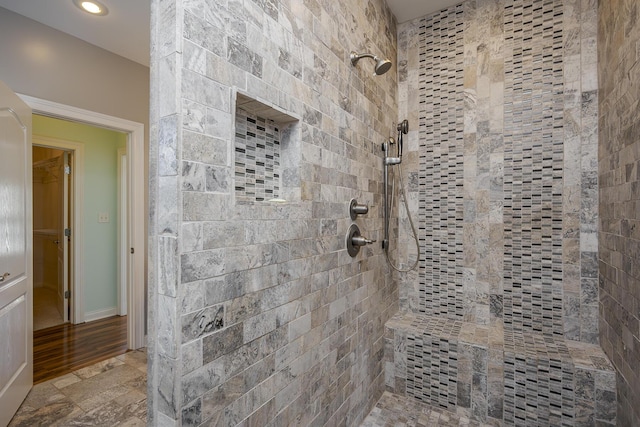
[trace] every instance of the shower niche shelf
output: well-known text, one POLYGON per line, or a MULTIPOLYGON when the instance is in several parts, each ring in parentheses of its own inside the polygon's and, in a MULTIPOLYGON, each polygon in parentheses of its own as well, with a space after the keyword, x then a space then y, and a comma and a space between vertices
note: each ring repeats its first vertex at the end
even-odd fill
POLYGON ((248 204, 266 202, 295 202, 300 200, 301 189, 300 172, 300 132, 299 119, 273 105, 261 100, 255 99, 236 91, 234 130, 234 179, 235 199, 237 204, 248 204))

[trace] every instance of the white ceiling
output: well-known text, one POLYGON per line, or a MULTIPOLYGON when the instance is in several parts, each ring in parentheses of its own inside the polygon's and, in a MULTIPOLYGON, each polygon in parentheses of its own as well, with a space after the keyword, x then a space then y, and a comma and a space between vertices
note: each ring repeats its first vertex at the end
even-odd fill
POLYGON ((462 3, 463 0, 386 0, 391 10, 396 17, 398 23, 400 23, 432 13, 457 4, 462 3))
POLYGON ((150 37, 149 8, 150 0, 100 0, 110 10, 107 16, 94 16, 82 11, 75 6, 72 0, 0 0, 0 6, 44 24, 84 40, 87 42, 149 67, 149 43, 150 37))
MULTIPOLYGON (((149 43, 150 37, 149 8, 150 0, 100 0, 110 10, 107 16, 93 16, 78 9, 71 0, 0 0, 0 6, 7 9, 79 38, 87 42, 149 67, 149 43)), ((386 0, 399 23, 460 3, 463 0, 386 0)))

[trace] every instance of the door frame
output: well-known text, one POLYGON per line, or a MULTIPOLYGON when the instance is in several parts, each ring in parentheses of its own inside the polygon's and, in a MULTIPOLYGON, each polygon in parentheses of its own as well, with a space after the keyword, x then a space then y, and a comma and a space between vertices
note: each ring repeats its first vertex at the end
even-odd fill
MULTIPOLYGON (((128 199, 129 203, 129 212, 128 230, 130 253, 128 258, 129 268, 128 304, 127 331, 128 347, 133 350, 146 346, 145 327, 145 256, 146 252, 145 235, 145 223, 144 124, 79 108, 20 94, 17 95, 32 108, 34 114, 70 120, 122 132, 127 134, 128 171, 129 185, 128 199)), ((82 317, 80 321, 84 321, 84 313, 80 313, 82 317)), ((80 204, 76 199, 76 205, 80 204)))
POLYGON ((119 316, 127 315, 127 274, 126 265, 128 256, 127 251, 128 247, 127 242, 128 199, 127 196, 128 190, 127 181, 128 183, 127 170, 128 158, 126 148, 119 148, 117 151, 117 244, 118 251, 117 268, 117 312, 119 316))
MULTIPOLYGON (((71 229, 71 223, 74 219, 73 213, 69 211, 73 206, 75 195, 70 194, 70 189, 73 188, 73 180, 70 172, 71 164, 73 157, 69 151, 63 151, 62 156, 62 165, 60 178, 63 183, 58 187, 62 189, 62 237, 61 241, 63 250, 62 259, 62 273, 58 271, 58 278, 62 274, 63 286, 61 298, 62 298, 63 320, 65 322, 71 321, 70 304, 72 300, 67 296, 67 292, 70 292, 73 275, 69 268, 72 254, 69 242, 66 238, 64 230, 67 228, 71 229), (69 167, 69 173, 66 172, 69 167)), ((58 252, 58 263, 60 260, 58 252)))

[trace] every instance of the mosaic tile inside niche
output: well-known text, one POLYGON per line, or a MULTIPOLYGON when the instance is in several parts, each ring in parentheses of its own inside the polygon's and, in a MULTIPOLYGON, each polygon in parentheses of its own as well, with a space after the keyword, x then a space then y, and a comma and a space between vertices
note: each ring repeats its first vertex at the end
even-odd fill
POLYGON ((234 168, 235 178, 235 186, 236 202, 244 203, 264 201, 279 197, 280 191, 280 145, 281 137, 277 122, 260 117, 238 107, 236 111, 235 158, 234 168))
POLYGON ((463 181, 464 129, 463 125, 464 117, 463 104, 457 101, 462 100, 464 63, 463 4, 423 18, 420 25, 420 103, 419 126, 421 133, 419 200, 420 217, 419 225, 423 257, 420 274, 418 311, 429 315, 462 318, 465 310, 462 290, 463 286, 463 222, 464 206, 462 193, 463 181))

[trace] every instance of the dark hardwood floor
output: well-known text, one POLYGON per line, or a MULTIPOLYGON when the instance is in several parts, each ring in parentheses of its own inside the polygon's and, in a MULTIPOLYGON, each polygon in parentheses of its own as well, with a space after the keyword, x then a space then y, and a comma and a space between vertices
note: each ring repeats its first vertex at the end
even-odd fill
POLYGON ((107 318, 78 325, 64 324, 40 330, 34 332, 33 348, 34 364, 34 384, 64 375, 78 369, 127 352, 127 316, 114 316, 107 318))

